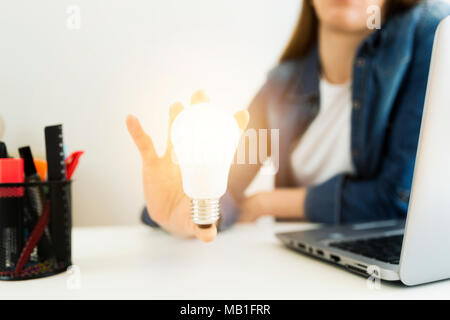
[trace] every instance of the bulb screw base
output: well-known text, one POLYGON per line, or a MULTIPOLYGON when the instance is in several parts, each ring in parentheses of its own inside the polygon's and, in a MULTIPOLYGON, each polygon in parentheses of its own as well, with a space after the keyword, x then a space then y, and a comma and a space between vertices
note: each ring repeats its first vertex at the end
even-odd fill
POLYGON ((191 217, 192 221, 202 228, 207 228, 213 224, 217 222, 220 216, 220 210, 219 199, 191 199, 191 217))

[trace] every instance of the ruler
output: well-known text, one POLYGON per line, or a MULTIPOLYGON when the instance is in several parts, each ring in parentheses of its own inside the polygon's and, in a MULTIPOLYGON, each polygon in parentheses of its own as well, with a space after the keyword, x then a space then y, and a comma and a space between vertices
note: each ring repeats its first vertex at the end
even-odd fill
POLYGON ((60 182, 66 181, 66 171, 63 147, 63 134, 62 125, 54 125, 45 128, 46 157, 48 166, 48 180, 50 187, 49 193, 50 207, 50 232, 55 251, 55 255, 58 262, 63 262, 66 266, 71 264, 71 229, 72 223, 71 219, 70 192, 69 185, 60 182))

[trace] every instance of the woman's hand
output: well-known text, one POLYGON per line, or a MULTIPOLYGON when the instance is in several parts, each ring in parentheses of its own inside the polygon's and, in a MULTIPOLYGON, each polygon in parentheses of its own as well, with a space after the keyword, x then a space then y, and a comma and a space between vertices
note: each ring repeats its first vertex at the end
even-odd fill
POLYGON ((303 209, 306 192, 305 188, 294 188, 290 189, 275 189, 274 191, 266 192, 261 192, 244 199, 241 204, 241 214, 239 222, 253 222, 260 218, 260 217, 270 215, 279 218, 298 218, 303 219, 304 217, 303 209))
MULTIPOLYGON (((170 142, 163 157, 158 157, 155 150, 151 139, 144 131, 136 117, 129 115, 126 122, 128 130, 141 154, 143 169, 143 179, 144 193, 148 211, 152 219, 162 228, 176 235, 186 237, 196 236, 201 240, 206 242, 211 241, 215 238, 217 231, 215 225, 207 229, 198 228, 192 221, 190 217, 190 200, 184 193, 182 187, 180 169, 171 158, 172 147, 170 142)), ((170 119, 169 132, 172 121, 183 108, 182 104, 176 103, 170 109, 170 119)))
MULTIPOLYGON (((134 141, 141 155, 143 167, 143 180, 144 192, 148 211, 152 219, 162 228, 176 235, 184 237, 190 237, 195 236, 199 239, 205 242, 210 242, 216 237, 217 229, 214 224, 209 228, 199 228, 196 224, 192 222, 190 215, 190 200, 185 194, 182 188, 182 184, 181 175, 179 167, 172 159, 172 151, 173 147, 170 138, 170 133, 172 124, 175 118, 183 109, 182 103, 176 103, 170 107, 169 140, 165 153, 162 157, 158 157, 153 145, 151 138, 145 132, 136 117, 132 116, 128 116, 126 122, 128 130, 134 141)), ((242 131, 248 123, 248 115, 247 111, 239 111, 234 115, 242 131)), ((192 104, 207 101, 207 96, 201 91, 194 93, 191 99, 192 104)))

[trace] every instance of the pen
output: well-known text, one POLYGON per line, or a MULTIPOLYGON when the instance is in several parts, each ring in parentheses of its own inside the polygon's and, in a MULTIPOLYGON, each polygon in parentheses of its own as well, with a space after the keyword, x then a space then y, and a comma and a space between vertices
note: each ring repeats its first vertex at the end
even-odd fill
POLYGON ((0 141, 0 158, 8 158, 7 148, 5 143, 0 141))
POLYGON ((45 160, 38 159, 34 159, 34 163, 37 171, 41 179, 41 181, 45 181, 46 180, 47 170, 47 161, 45 160))
POLYGON ((33 249, 42 237, 49 222, 49 216, 50 206, 48 200, 44 206, 43 213, 39 218, 34 229, 33 230, 28 240, 21 253, 14 270, 15 275, 19 276, 29 259, 33 249))
MULTIPOLYGON (((84 151, 75 151, 67 157, 65 161, 66 169, 66 179, 69 180, 71 179, 77 168, 79 163, 79 160, 84 153, 84 151)), ((45 181, 46 180, 47 172, 47 161, 45 160, 38 159, 34 159, 34 163, 37 171, 40 177, 41 181, 45 181)))
POLYGON ((69 180, 71 179, 78 165, 79 161, 79 160, 84 153, 83 151, 75 151, 65 160, 66 168, 66 179, 69 180))
MULTIPOLYGON (((37 172, 30 146, 19 148, 19 153, 24 162, 25 182, 31 183, 35 183, 36 185, 29 186, 26 188, 28 196, 26 198, 27 202, 27 206, 25 206, 25 225, 30 233, 34 229, 38 219, 41 215, 43 211, 45 198, 43 186, 38 183, 41 182, 41 177, 37 172)), ((38 256, 43 262, 51 256, 51 246, 50 235, 47 227, 46 227, 37 248, 32 252, 31 259, 36 261, 38 256)))

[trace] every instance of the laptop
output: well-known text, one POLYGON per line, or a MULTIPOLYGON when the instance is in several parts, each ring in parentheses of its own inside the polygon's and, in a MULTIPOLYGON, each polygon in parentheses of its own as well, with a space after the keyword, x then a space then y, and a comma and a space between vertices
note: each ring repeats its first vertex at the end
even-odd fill
POLYGON ((284 245, 299 252, 319 258, 341 266, 352 272, 368 277, 370 276, 389 281, 400 281, 406 285, 415 285, 450 278, 450 191, 450 128, 450 16, 441 21, 435 35, 426 95, 415 165, 411 194, 406 221, 383 221, 345 225, 331 226, 307 231, 280 233, 276 235, 284 245))

